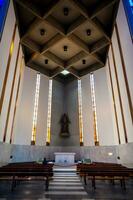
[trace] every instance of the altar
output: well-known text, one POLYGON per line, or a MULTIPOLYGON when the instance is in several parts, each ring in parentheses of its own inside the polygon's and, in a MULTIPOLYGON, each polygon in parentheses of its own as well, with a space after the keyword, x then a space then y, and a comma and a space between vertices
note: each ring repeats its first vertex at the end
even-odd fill
POLYGON ((70 165, 68 164, 74 164, 75 162, 75 153, 70 153, 66 152, 68 153, 63 152, 59 153, 60 152, 56 152, 54 153, 55 157, 55 164, 59 164, 68 165, 66 164, 70 165))

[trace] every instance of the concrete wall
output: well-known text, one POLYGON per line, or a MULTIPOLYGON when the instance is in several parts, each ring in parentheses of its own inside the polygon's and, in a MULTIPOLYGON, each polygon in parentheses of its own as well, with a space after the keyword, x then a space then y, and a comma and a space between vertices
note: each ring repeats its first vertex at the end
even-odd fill
POLYGON ((109 93, 107 80, 106 71, 106 67, 104 68, 102 68, 94 72, 95 90, 96 103, 97 119, 97 123, 99 139, 99 142, 101 146, 104 145, 112 145, 117 144, 115 141, 113 126, 113 123, 111 111, 111 103, 109 97, 109 93))
POLYGON ((67 84, 62 84, 62 83, 55 80, 53 80, 53 84, 52 103, 52 111, 51 118, 52 116, 51 123, 51 145, 54 146, 64 146, 79 145, 79 134, 78 107, 78 88, 77 81, 73 81, 67 84), (60 136, 61 127, 60 120, 63 113, 67 113, 70 121, 69 128, 70 133, 70 137, 66 137, 64 138, 60 136))
MULTIPOLYGON (((114 94, 114 99, 113 101, 113 96, 111 97, 112 107, 116 106, 117 118, 118 118, 116 121, 115 113, 113 110, 113 122, 115 129, 116 130, 117 122, 118 120, 118 128, 120 136, 120 142, 121 144, 125 144, 127 142, 133 142, 133 91, 132 76, 133 72, 132 63, 132 57, 133 47, 130 34, 126 16, 125 17, 125 12, 123 6, 122 1, 120 1, 119 9, 116 21, 117 23, 117 27, 115 27, 112 38, 112 48, 110 47, 108 60, 109 62, 106 66, 111 71, 110 76, 112 79, 112 86, 114 94), (126 138, 127 136, 127 140, 126 142, 126 138)), ((118 131, 114 132, 117 134, 117 138, 118 136, 118 131)))
POLYGON ((83 138, 84 146, 94 146, 94 134, 93 119, 92 102, 91 98, 91 94, 90 79, 90 74, 87 75, 81 78, 82 97, 82 107, 83 123, 83 138))
MULTIPOLYGON (((23 88, 20 102, 18 110, 17 121, 14 133, 14 143, 17 144, 23 144, 28 145, 31 143, 32 129, 33 116, 34 106, 35 93, 37 72, 27 67, 25 68, 24 77, 23 88)), ((39 102, 38 111, 37 131, 36 132, 36 144, 39 145, 44 145, 46 144, 47 126, 47 122, 48 102, 48 98, 49 80, 47 76, 41 75, 40 84, 39 102)))
POLYGON ((9 162, 10 156, 11 154, 13 157, 12 162, 18 162, 33 161, 37 161, 44 158, 45 157, 49 160, 54 160, 54 152, 72 152, 76 153, 75 158, 75 160, 80 160, 84 158, 89 158, 93 161, 98 162, 111 162, 116 163, 117 161, 117 150, 116 146, 112 146, 94 147, 81 147, 75 146, 77 147, 71 146, 67 147, 57 146, 48 146, 50 147, 44 146, 40 146, 20 145, 16 145, 4 144, 0 144, 0 150, 2 147, 3 151, 2 154, 0 156, 0 163, 4 163, 9 162), (107 154, 109 153, 111 152, 113 153, 111 157, 107 154))
POLYGON ((14 119, 16 112, 16 108, 21 91, 21 87, 23 80, 24 63, 22 63, 22 58, 23 56, 21 46, 19 49, 19 38, 18 29, 16 25, 15 27, 15 21, 16 23, 13 5, 12 1, 10 1, 10 3, 5 23, 3 34, 0 43, 0 102, 1 100, 0 105, 2 105, 2 107, 0 115, 0 141, 3 141, 5 134, 5 142, 10 142, 11 137, 12 133, 12 127, 14 124, 14 119), (11 50, 11 45, 12 47, 12 53, 11 50))

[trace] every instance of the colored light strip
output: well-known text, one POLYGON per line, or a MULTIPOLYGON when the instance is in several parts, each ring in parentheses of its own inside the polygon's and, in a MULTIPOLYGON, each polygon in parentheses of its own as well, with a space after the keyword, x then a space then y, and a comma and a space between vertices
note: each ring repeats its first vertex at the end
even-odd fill
POLYGON ((39 97, 40 83, 40 74, 37 74, 36 85, 35 97, 34 108, 33 118, 32 131, 31 144, 34 145, 35 145, 36 139, 36 135, 37 121, 38 107, 39 97))
POLYGON ((78 98, 79 112, 79 124, 80 138, 80 145, 83 145, 83 124, 82 109, 82 93, 81 80, 78 80, 78 98))
POLYGON ((94 127, 94 139, 95 145, 99 145, 99 138, 98 134, 97 119, 96 107, 95 94, 95 89, 94 78, 94 74, 92 73, 90 74, 90 78, 91 92, 92 106, 93 113, 94 125, 93 123, 94 127))
POLYGON ((51 80, 49 80, 49 87, 48 102, 48 108, 47 123, 47 132, 46 145, 50 145, 51 135, 51 114, 52 100, 52 87, 53 81, 51 80))

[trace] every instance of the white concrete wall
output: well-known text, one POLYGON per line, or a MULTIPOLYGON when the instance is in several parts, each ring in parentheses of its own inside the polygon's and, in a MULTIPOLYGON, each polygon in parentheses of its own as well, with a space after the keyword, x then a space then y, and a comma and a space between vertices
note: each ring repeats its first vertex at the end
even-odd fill
POLYGON ((11 43, 13 32, 15 24, 15 16, 13 8, 13 4, 11 0, 10 3, 6 19, 4 28, 2 37, 0 43, 0 96, 1 94, 2 89, 5 73, 8 60, 9 52, 9 51, 11 43))
MULTIPOLYGON (((19 53, 20 54, 18 54, 19 46, 19 37, 18 28, 15 29, 15 19, 15 15, 12 1, 10 1, 10 3, 5 23, 3 34, 0 43, 0 98, 2 94, 2 89, 4 92, 4 95, 2 109, 0 119, 0 141, 4 141, 3 140, 4 133, 6 129, 6 125, 7 125, 6 138, 6 142, 10 143, 9 142, 11 135, 11 129, 13 121, 14 112, 16 104, 16 100, 18 85, 20 74, 20 66, 23 68, 21 65, 22 56, 23 56, 21 47, 19 53), (14 43, 13 49, 10 62, 8 60, 9 60, 10 48, 12 42, 13 34, 14 30, 15 30, 15 34, 14 43), (4 90, 3 90, 4 82, 6 76, 7 75, 7 79, 4 90), (9 63, 9 72, 6 74, 8 61, 9 63), (14 87, 13 84, 13 77, 15 77, 14 82, 14 87), (16 72, 15 74, 15 68, 17 65, 16 72), (17 53, 18 55, 18 60, 17 59, 17 53), (12 99, 11 96, 11 91, 12 93, 12 99), (8 115, 9 113, 9 118, 8 119, 8 115), (9 112, 8 111, 9 108, 9 112)), ((23 75, 23 71, 21 68, 21 73, 20 86, 21 84, 23 75)))
POLYGON ((26 67, 24 72, 24 76, 23 89, 20 104, 18 110, 19 108, 18 120, 16 126, 18 127, 15 129, 14 138, 14 143, 17 144, 26 144, 30 145, 31 141, 32 131, 32 125, 34 106, 35 89, 36 85, 36 78, 37 72, 27 67, 26 67))
POLYGON ((81 78, 82 97, 82 107, 83 123, 83 138, 84 146, 93 146, 94 144, 94 134, 93 119, 92 102, 91 98, 91 94, 90 79, 90 74, 87 75, 81 78))
POLYGON ((62 84, 62 83, 55 80, 53 82, 52 105, 52 110, 51 129, 51 145, 54 146, 64 146, 79 145, 80 142, 79 137, 79 128, 78 109, 78 85, 77 80, 75 81, 73 81, 67 84, 62 84), (61 116, 65 113, 67 113, 70 121, 69 127, 70 137, 66 137, 64 138, 60 136, 61 126, 60 122, 61 116))
MULTIPOLYGON (((112 107, 115 102, 118 119, 118 125, 119 127, 121 144, 125 144, 126 142, 125 137, 125 133, 126 131, 127 135, 128 142, 133 142, 133 125, 130 110, 130 108, 128 96, 128 84, 129 86, 129 92, 131 97, 132 105, 133 105, 133 87, 132 80, 133 68, 132 66, 133 46, 130 34, 128 25, 127 20, 123 6, 122 1, 120 1, 119 9, 118 12, 116 20, 120 39, 120 43, 123 57, 125 66, 125 71, 124 73, 121 57, 120 51, 118 43, 118 39, 116 30, 115 28, 113 33, 112 40, 112 48, 113 46, 115 64, 114 65, 113 57, 113 53, 111 48, 110 47, 109 54, 109 59, 111 71, 111 75, 113 82, 113 88, 115 97, 115 101, 114 103, 112 98, 111 96, 112 105, 112 107), (118 85, 119 83, 120 92, 118 92, 118 85), (115 65, 116 64, 116 73, 114 69, 115 65), (117 79, 116 74, 117 73, 118 78, 118 82, 117 79), (124 128, 124 121, 125 123, 125 131, 124 128), (126 74, 127 76, 127 83, 126 80, 126 74), (121 99, 121 105, 120 102, 120 97, 121 99), (123 111, 123 117, 122 114, 122 109, 123 111)), ((113 122, 115 128, 116 126, 116 121, 114 111, 113 113, 113 122)), ((133 113, 133 107, 131 109, 133 113)), ((115 131, 115 134, 117 134, 117 131, 115 131)), ((109 67, 108 65, 107 68, 109 67)))
POLYGON ((41 75, 40 84, 40 91, 39 96, 38 111, 37 126, 36 141, 36 145, 46 145, 47 128, 47 121, 48 105, 48 101, 49 85, 49 78, 44 75, 41 75))
POLYGON ((115 142, 114 135, 113 124, 111 112, 111 106, 109 96, 108 86, 106 72, 106 68, 102 68, 94 72, 95 91, 96 102, 97 120, 98 133, 99 137, 99 141, 100 145, 112 145, 116 144, 115 142))

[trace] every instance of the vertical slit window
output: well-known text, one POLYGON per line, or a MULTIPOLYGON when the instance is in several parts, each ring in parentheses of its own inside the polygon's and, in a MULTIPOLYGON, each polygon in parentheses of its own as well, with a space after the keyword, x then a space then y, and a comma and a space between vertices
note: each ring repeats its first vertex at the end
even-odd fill
POLYGON ((99 144, 98 128, 97 125, 97 115, 96 108, 95 93, 95 87, 94 78, 94 74, 92 73, 90 74, 90 78, 91 92, 92 105, 93 115, 93 119, 94 133, 94 141, 96 146, 100 145, 99 144))
POLYGON ((37 121, 38 107, 39 97, 40 83, 40 74, 39 73, 37 74, 36 83, 35 97, 34 106, 33 118, 32 127, 32 134, 31 141, 31 145, 35 145, 36 141, 36 135, 37 121))
POLYGON ((47 146, 50 145, 51 133, 51 113, 52 99, 52 82, 53 84, 52 80, 49 80, 49 87, 48 102, 48 108, 47 123, 47 133, 46 144, 47 146))
POLYGON ((79 113, 79 124, 80 138, 80 146, 83 146, 83 124, 82 109, 82 93, 81 80, 78 80, 78 99, 79 113))

